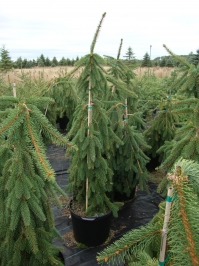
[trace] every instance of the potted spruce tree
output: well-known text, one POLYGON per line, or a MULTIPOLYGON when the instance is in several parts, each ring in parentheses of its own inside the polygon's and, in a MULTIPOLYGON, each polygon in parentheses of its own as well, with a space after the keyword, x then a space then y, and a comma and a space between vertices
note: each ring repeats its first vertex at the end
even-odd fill
POLYGON ((108 194, 112 189, 113 184, 112 179, 113 172, 109 166, 108 161, 114 151, 116 143, 122 146, 123 142, 120 139, 114 132, 111 126, 111 122, 107 114, 106 105, 106 101, 109 94, 109 85, 106 74, 106 70, 103 67, 105 63, 104 59, 97 54, 94 53, 94 49, 102 22, 106 13, 104 13, 95 34, 90 50, 90 54, 84 56, 77 62, 73 71, 69 73, 72 77, 79 69, 83 69, 76 83, 78 94, 81 100, 75 111, 71 128, 67 135, 78 148, 78 151, 70 153, 71 159, 68 190, 72 193, 73 199, 70 204, 70 208, 72 216, 74 236, 77 241, 88 246, 92 246, 101 244, 108 238, 112 213, 116 217, 117 212, 121 204, 110 200, 108 194))
MULTIPOLYGON (((46 107, 54 100, 46 97, 36 97, 33 92, 32 96, 24 97, 19 93, 20 97, 7 96, 0 96, 0 102, 1 110, 0 114, 1 118, 0 123, 0 221, 1 225, 0 230, 0 265, 63 265, 58 256, 60 249, 52 244, 53 238, 59 235, 54 225, 51 209, 52 200, 54 200, 61 206, 57 195, 60 194, 66 196, 57 184, 55 178, 55 174, 47 159, 45 142, 47 140, 54 144, 68 146, 72 147, 69 141, 56 130, 48 120, 44 114, 46 107)), ((14 95, 16 96, 16 92, 14 89, 14 95)))
POLYGON ((110 109, 107 111, 112 122, 112 127, 114 131, 123 141, 123 145, 117 145, 109 161, 113 172, 113 181, 112 198, 123 201, 134 198, 136 186, 139 184, 140 189, 147 189, 147 180, 148 182, 146 164, 149 159, 143 151, 151 147, 144 141, 143 133, 139 130, 144 124, 140 114, 137 109, 137 96, 134 91, 134 87, 133 80, 135 75, 131 68, 125 64, 122 60, 119 59, 123 41, 122 39, 118 51, 117 60, 107 55, 107 59, 109 67, 108 73, 113 77, 124 82, 126 90, 122 89, 114 84, 111 87, 109 98, 110 100, 110 109))

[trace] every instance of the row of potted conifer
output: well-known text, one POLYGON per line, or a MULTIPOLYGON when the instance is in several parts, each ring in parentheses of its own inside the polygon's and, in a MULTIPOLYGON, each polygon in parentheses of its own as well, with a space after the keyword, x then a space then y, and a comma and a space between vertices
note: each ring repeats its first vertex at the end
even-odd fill
MULTIPOLYGON (((106 56, 106 61, 94 51, 101 26, 106 14, 104 13, 95 33, 91 46, 89 54, 83 57, 77 62, 73 71, 63 75, 49 83, 40 83, 40 89, 36 83, 28 80, 26 75, 22 75, 22 83, 7 89, 2 86, 0 100, 0 201, 0 264, 5 265, 22 265, 26 263, 32 265, 63 265, 58 257, 59 249, 52 245, 52 239, 57 233, 54 224, 51 209, 52 198, 61 206, 56 192, 66 196, 56 183, 55 174, 46 156, 46 144, 50 143, 65 146, 70 157, 69 183, 67 189, 72 195, 72 200, 70 204, 71 211, 80 221, 74 227, 83 231, 94 222, 93 232, 99 231, 99 224, 102 217, 106 217, 109 225, 111 220, 109 214, 116 216, 124 198, 131 196, 138 184, 141 189, 147 189, 148 175, 146 165, 150 160, 149 156, 160 154, 161 169, 168 172, 180 157, 198 162, 198 67, 192 66, 176 56, 166 48, 184 66, 183 75, 179 75, 169 88, 165 97, 156 104, 157 116, 150 121, 147 129, 139 103, 139 93, 134 81, 135 77, 131 67, 127 65, 119 58, 122 46, 122 39, 119 47, 117 59, 106 56), (65 114, 69 115, 70 121, 66 137, 59 133, 55 126, 56 116, 65 114), (75 214, 77 205, 81 211, 81 215, 75 214), (103 67, 108 62, 108 71, 103 67), (75 78, 78 72, 80 77, 75 78)), ((191 172, 192 163, 187 163, 183 173, 178 175, 173 182, 180 205, 184 194, 188 195, 186 188, 186 174, 197 183, 196 174, 191 172), (179 187, 176 181, 182 175, 183 187, 179 187)), ((89 245, 99 245, 108 238, 109 227, 103 226, 94 241, 74 231, 77 241, 89 245), (101 233, 104 228, 106 233, 101 233)), ((130 249, 134 250, 130 233, 119 245, 123 251, 122 256, 130 249), (124 249, 121 243, 125 243, 124 249)), ((112 248, 98 257, 99 261, 107 261, 121 252, 112 248)), ((194 246, 190 246, 193 252, 187 251, 193 262, 198 248, 197 239, 194 246)), ((143 231, 154 230, 157 224, 160 232, 160 223, 155 220, 143 231)), ((171 259, 172 265, 178 265, 179 260, 175 259, 176 253, 171 248, 171 259)), ((166 189, 168 184, 166 176, 158 188, 162 191, 166 189)), ((197 228, 191 227, 190 233, 198 235, 197 228)), ((144 237, 140 247, 145 242, 150 243, 144 237)), ((137 236, 143 235, 141 231, 136 231, 137 236)), ((182 234, 185 243, 189 240, 182 234)), ((193 168, 197 172, 197 165, 193 164, 193 168)), ((184 164, 179 164, 183 170, 184 164)), ((176 215, 178 209, 173 209, 176 215)), ((182 220, 182 227, 186 222, 182 220)), ((144 252, 143 258, 147 257, 144 252)))
MULTIPOLYGON (((127 101, 131 102, 136 96, 132 89, 131 78, 133 74, 130 69, 124 66, 118 59, 111 63, 110 69, 114 72, 108 73, 103 67, 105 63, 104 59, 94 52, 95 47, 100 28, 105 15, 103 15, 91 45, 90 53, 79 60, 74 70, 69 75, 63 76, 47 84, 40 83, 43 88, 38 88, 35 81, 28 80, 26 75, 22 73, 22 83, 13 86, 13 96, 11 90, 3 90, 0 102, 1 107, 0 134, 1 147, 0 152, 1 159, 0 186, 1 191, 0 220, 2 225, 0 233, 0 259, 1 265, 21 265, 25 263, 51 265, 61 265, 58 256, 59 249, 52 245, 52 239, 57 233, 53 221, 50 202, 53 198, 60 206, 57 192, 66 196, 56 183, 55 174, 46 156, 46 143, 52 143, 66 147, 70 157, 70 175, 68 189, 73 194, 73 203, 77 202, 85 213, 84 220, 94 220, 94 216, 100 217, 110 213, 116 216, 121 203, 114 200, 116 192, 129 196, 137 184, 144 188, 147 182, 145 164, 148 159, 141 147, 147 147, 142 135, 136 128, 136 123, 142 119, 137 115, 135 106, 129 105, 127 101), (70 129, 66 136, 61 135, 51 122, 55 123, 54 112, 66 112, 70 117, 70 129), (81 73, 78 79, 73 79, 73 75, 81 68, 81 73), (125 153, 125 163, 121 159, 121 153, 125 153), (129 110, 133 110, 132 116, 129 120, 129 110), (61 98, 68 99, 64 103, 61 98), (59 92, 62 97, 58 97, 59 92)), ((95 243, 91 242, 84 244, 97 245, 106 240, 107 235, 95 243)))

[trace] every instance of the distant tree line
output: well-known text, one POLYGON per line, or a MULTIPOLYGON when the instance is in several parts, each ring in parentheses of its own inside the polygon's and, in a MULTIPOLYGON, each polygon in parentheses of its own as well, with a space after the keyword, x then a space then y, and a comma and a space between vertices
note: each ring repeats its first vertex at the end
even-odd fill
MULTIPOLYGON (((9 70, 13 68, 22 68, 45 67, 68 66, 73 66, 79 59, 78 55, 75 59, 71 59, 62 57, 60 61, 54 56, 52 60, 46 57, 42 54, 35 60, 22 59, 20 56, 16 61, 12 61, 9 55, 9 51, 3 46, 0 50, 0 71, 5 71, 9 70)), ((152 60, 151 61, 150 55, 146 52, 142 60, 136 59, 135 55, 132 48, 128 47, 127 51, 123 57, 126 59, 122 59, 127 63, 135 67, 137 66, 146 67, 158 66, 163 67, 178 67, 180 63, 174 59, 170 56, 166 56, 158 57, 152 60)), ((182 57, 190 63, 197 66, 199 62, 199 48, 194 55, 193 51, 188 55, 182 55, 182 57)))
MULTIPOLYGON (((171 56, 164 56, 162 57, 158 57, 153 60, 153 64, 154 66, 167 67, 176 67, 180 66, 180 62, 176 60, 171 56)), ((192 51, 189 55, 181 55, 180 57, 184 58, 183 59, 196 66, 199 64, 199 49, 197 49, 195 55, 192 51)))
MULTIPOLYGON (((135 55, 132 48, 130 47, 129 46, 126 53, 123 57, 125 58, 125 61, 129 62, 137 66, 146 67, 156 66, 165 67, 176 67, 180 66, 180 65, 179 61, 175 60, 172 56, 165 56, 154 58, 156 59, 151 60, 150 56, 148 52, 145 53, 142 60, 140 60, 136 59, 135 55)), ((188 61, 188 62, 197 66, 199 62, 199 49, 197 49, 195 55, 192 51, 189 55, 181 55, 181 57, 188 61)))
POLYGON ((14 68, 29 68, 38 67, 47 67, 66 66, 72 66, 76 63, 75 62, 79 60, 79 58, 77 55, 76 59, 71 59, 62 57, 61 60, 56 60, 58 59, 54 56, 52 60, 51 61, 48 57, 44 57, 44 55, 42 54, 35 60, 22 59, 22 57, 19 57, 16 61, 12 61, 8 50, 7 50, 4 45, 0 50, 0 70, 6 70, 4 71, 14 68))
POLYGON ((20 57, 15 61, 13 63, 13 67, 16 68, 30 68, 38 66, 39 67, 48 67, 65 66, 73 66, 75 62, 79 60, 79 59, 78 55, 76 59, 71 59, 62 57, 61 60, 56 60, 58 59, 54 56, 52 60, 51 61, 48 57, 44 57, 44 56, 42 53, 36 60, 32 59, 34 60, 23 59, 20 57))

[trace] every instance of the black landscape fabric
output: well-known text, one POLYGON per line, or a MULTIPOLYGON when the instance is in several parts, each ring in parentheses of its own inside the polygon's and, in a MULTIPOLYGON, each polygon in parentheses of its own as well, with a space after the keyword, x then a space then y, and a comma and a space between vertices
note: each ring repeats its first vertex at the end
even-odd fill
MULTIPOLYGON (((52 206, 54 217, 55 225, 63 239, 54 239, 54 244, 62 248, 61 255, 63 256, 64 264, 68 266, 92 266, 99 265, 96 260, 96 256, 98 252, 102 251, 106 246, 118 239, 124 234, 130 230, 134 228, 145 225, 149 222, 158 211, 158 206, 160 202, 164 200, 156 191, 157 185, 152 183, 148 183, 150 194, 147 194, 146 192, 138 190, 134 199, 126 203, 119 212, 118 217, 112 219, 111 227, 111 231, 112 237, 110 237, 110 241, 108 243, 101 245, 97 247, 81 248, 77 246, 76 242, 71 243, 67 237, 68 234, 72 235, 72 222, 70 216, 64 213, 63 209, 61 209, 56 206, 52 206)), ((68 173, 69 163, 69 159, 65 157, 65 149, 54 145, 49 145, 47 150, 48 158, 52 166, 56 173, 56 180, 60 187, 64 190, 67 184, 69 175, 68 173)), ((120 266, 124 265, 122 262, 117 264, 120 266)), ((104 263, 103 265, 108 265, 104 263)))

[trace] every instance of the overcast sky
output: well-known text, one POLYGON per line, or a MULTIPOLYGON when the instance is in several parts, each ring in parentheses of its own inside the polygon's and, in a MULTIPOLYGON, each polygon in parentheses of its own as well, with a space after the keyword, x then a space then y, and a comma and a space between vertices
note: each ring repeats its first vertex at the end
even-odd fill
POLYGON ((150 45, 152 45, 151 50, 151 58, 153 59, 159 56, 169 55, 163 47, 164 43, 176 54, 180 55, 194 53, 199 49, 199 0, 193 0, 120 0, 53 0, 0 0, 0 48, 4 45, 9 52, 13 61, 20 57, 30 59, 37 59, 41 54, 52 59, 54 55, 59 60, 63 57, 72 59, 78 56, 80 57, 89 53, 91 44, 98 25, 104 12, 106 12, 106 16, 103 23, 100 34, 95 47, 95 52, 101 55, 109 55, 116 58, 121 38, 123 40, 123 45, 120 59, 124 56, 128 47, 132 47, 134 53, 137 59, 142 59, 146 52, 150 53, 150 45))

